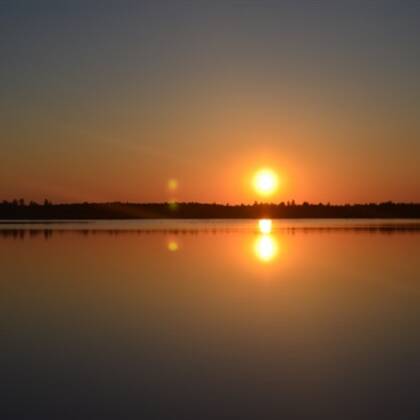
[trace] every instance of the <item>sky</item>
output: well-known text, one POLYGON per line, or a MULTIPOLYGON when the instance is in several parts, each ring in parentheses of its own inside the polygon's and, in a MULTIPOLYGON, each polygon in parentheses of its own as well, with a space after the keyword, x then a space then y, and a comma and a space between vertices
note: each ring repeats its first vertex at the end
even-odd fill
POLYGON ((41 201, 47 198, 55 202, 90 201, 129 201, 144 202, 173 200, 230 203, 249 203, 260 199, 251 188, 251 176, 259 167, 270 167, 278 173, 282 185, 268 201, 327 202, 420 201, 420 3, 416 1, 271 1, 186 1, 26 0, 0 0, 0 200, 19 198, 41 201))

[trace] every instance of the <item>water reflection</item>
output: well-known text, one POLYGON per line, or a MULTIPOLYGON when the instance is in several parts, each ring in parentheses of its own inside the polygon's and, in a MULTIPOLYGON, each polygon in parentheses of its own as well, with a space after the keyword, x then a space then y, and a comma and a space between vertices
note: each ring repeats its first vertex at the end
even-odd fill
POLYGON ((259 229, 262 234, 268 234, 272 232, 272 220, 270 219, 260 219, 258 223, 258 225, 259 229))
POLYGON ((271 222, 249 221, 202 221, 116 222, 46 227, 42 225, 0 230, 0 263, 2 268, 0 302, 0 363, 3 381, 1 411, 17 413, 6 418, 63 418, 70 407, 81 418, 93 418, 97 408, 103 418, 133 418, 192 419, 237 417, 241 419, 302 418, 328 418, 322 411, 340 407, 357 407, 348 418, 373 418, 359 415, 361 405, 372 414, 383 408, 375 418, 411 418, 409 410, 418 411, 420 304, 419 230, 416 226, 388 221, 332 221, 328 222, 275 220, 271 222), (386 405, 396 407, 397 413, 387 416, 386 405), (147 413, 148 407, 156 407, 160 412, 147 413), (309 412, 294 416, 299 407, 309 412), (275 414, 270 417, 263 409, 267 407, 275 414), (185 407, 193 413, 185 415, 185 407))
POLYGON ((257 238, 255 242, 254 247, 255 254, 259 260, 266 263, 271 261, 277 256, 278 252, 278 243, 276 239, 273 235, 269 234, 270 235, 261 235, 257 238))
MULTIPOLYGON (((186 235, 212 234, 216 235, 225 234, 250 234, 255 233, 255 221, 233 220, 180 220, 117 221, 0 221, 0 237, 6 239, 21 239, 42 237, 49 239, 54 236, 68 235, 95 236, 152 235, 159 234, 168 236, 173 241, 175 236, 186 235)), ((276 234, 295 234, 299 233, 316 234, 325 234, 341 232, 349 234, 360 233, 384 234, 388 235, 405 233, 410 234, 417 234, 420 230, 420 220, 306 220, 308 221, 282 219, 277 221, 275 226, 276 234)), ((271 219, 260 219, 257 223, 257 231, 262 234, 273 234, 273 223, 271 219)))
POLYGON ((278 242, 276 238, 272 233, 272 219, 260 219, 258 222, 258 228, 261 234, 257 238, 254 243, 254 252, 257 258, 262 262, 266 263, 272 261, 277 256, 278 252, 278 242))

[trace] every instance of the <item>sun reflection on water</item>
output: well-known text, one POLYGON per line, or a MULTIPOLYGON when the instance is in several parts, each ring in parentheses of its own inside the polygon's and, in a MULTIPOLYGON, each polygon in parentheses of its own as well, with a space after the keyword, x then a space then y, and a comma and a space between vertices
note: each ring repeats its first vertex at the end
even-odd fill
POLYGON ((272 261, 277 256, 278 252, 278 243, 274 235, 272 235, 272 223, 271 219, 260 219, 258 222, 258 227, 260 234, 257 238, 254 243, 254 252, 257 258, 262 262, 266 263, 272 261))
POLYGON ((259 231, 263 234, 270 234, 272 231, 272 220, 270 219, 260 219, 258 223, 259 231))
POLYGON ((254 244, 254 248, 255 254, 260 261, 265 262, 269 262, 273 260, 276 256, 278 252, 278 247, 277 240, 271 235, 260 235, 256 240, 254 244))

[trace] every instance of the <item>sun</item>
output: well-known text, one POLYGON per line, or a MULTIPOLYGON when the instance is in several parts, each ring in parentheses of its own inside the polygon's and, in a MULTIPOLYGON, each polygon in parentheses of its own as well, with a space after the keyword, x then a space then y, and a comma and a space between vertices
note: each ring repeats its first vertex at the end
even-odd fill
POLYGON ((277 190, 279 182, 277 174, 273 170, 266 168, 258 170, 255 174, 253 178, 253 186, 256 192, 261 195, 266 196, 272 195, 277 190))

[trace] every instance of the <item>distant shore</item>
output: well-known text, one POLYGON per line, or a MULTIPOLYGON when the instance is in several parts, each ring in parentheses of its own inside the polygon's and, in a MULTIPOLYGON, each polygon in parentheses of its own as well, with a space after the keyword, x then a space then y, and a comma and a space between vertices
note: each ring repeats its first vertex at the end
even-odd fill
POLYGON ((336 218, 340 219, 353 218, 359 218, 372 219, 376 218, 389 219, 420 219, 420 203, 396 203, 392 202, 336 205, 319 203, 315 204, 305 202, 299 205, 293 202, 283 202, 275 204, 261 203, 255 203, 251 205, 232 205, 197 203, 193 202, 185 203, 123 203, 119 202, 105 203, 88 203, 54 204, 46 200, 43 204, 32 203, 27 204, 22 200, 10 202, 4 201, 0 203, 0 220, 83 220, 106 219, 114 220, 135 219, 239 219, 282 218, 298 219, 307 218, 336 218))

